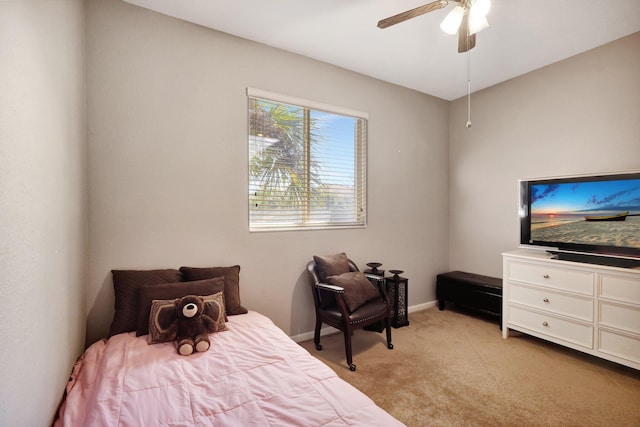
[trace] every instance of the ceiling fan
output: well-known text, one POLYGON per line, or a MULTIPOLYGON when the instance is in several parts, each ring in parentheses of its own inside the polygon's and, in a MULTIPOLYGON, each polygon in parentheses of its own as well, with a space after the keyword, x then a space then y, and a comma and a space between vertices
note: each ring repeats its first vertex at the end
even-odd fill
POLYGON ((381 29, 403 22, 407 20, 445 7, 451 3, 457 3, 456 7, 445 17, 440 26, 443 31, 449 34, 454 34, 458 31, 458 53, 466 52, 476 46, 476 33, 489 26, 486 17, 490 7, 490 0, 437 0, 432 2, 393 16, 380 20, 377 25, 381 29))

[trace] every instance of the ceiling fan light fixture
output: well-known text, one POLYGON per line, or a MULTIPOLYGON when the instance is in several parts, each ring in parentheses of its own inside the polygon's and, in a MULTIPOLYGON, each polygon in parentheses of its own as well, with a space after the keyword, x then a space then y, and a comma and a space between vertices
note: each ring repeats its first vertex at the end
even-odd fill
POLYGON ((485 18, 489 12, 491 4, 489 0, 474 0, 470 8, 470 14, 471 18, 485 18))
POLYGON ((489 24, 486 18, 487 17, 474 17, 472 14, 469 19, 469 34, 474 34, 480 31, 489 27, 489 24))
POLYGON ((440 25, 441 29, 446 33, 452 35, 456 34, 460 25, 465 12, 464 8, 460 6, 457 6, 449 12, 440 25))

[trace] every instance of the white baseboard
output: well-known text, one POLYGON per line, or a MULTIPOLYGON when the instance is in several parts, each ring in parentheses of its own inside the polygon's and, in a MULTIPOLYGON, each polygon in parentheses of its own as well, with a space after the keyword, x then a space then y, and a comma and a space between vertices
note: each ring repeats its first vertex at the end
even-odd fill
MULTIPOLYGON (((436 300, 408 307, 408 312, 412 313, 420 311, 436 306, 436 300)), ((308 340, 313 339, 314 335, 314 331, 310 331, 299 334, 289 337, 296 342, 300 342, 308 340)), ((326 326, 321 329, 321 336, 323 336, 340 332, 337 328, 326 326)))
POLYGON ((438 301, 435 300, 421 304, 416 305, 408 307, 408 312, 411 313, 420 311, 433 307, 437 305, 437 302, 438 301))
MULTIPOLYGON (((304 333, 289 337, 296 342, 300 342, 308 340, 313 339, 314 335, 314 331, 310 331, 304 333)), ((331 334, 341 332, 337 329, 332 327, 326 326, 322 328, 321 329, 321 336, 323 336, 331 334)))

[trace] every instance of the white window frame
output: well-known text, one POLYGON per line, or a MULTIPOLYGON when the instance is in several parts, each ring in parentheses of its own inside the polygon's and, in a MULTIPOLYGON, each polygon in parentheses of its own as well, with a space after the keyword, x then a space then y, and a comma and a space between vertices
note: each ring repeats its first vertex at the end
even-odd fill
MULTIPOLYGON (((325 229, 342 229, 365 228, 367 224, 367 149, 368 137, 367 133, 368 113, 275 93, 253 88, 247 88, 247 104, 248 124, 247 128, 248 160, 249 205, 248 218, 250 232, 302 230, 325 229), (311 110, 344 116, 355 119, 354 139, 353 186, 347 191, 352 192, 353 199, 349 199, 352 203, 350 220, 318 220, 317 212, 310 208, 313 190, 307 187, 306 197, 308 202, 300 204, 306 207, 295 206, 291 210, 300 215, 301 220, 291 222, 259 220, 259 213, 266 210, 257 210, 257 206, 266 206, 266 201, 261 196, 251 175, 251 157, 258 144, 256 137, 251 135, 250 111, 252 98, 265 101, 285 104, 311 110)), ((305 156, 310 156, 310 145, 314 143, 305 141, 304 146, 305 156)), ((328 190, 335 198, 340 196, 337 190, 328 190)), ((326 186, 323 190, 326 194, 327 188, 332 186, 326 186)), ((305 159, 304 163, 309 164, 309 160, 305 159)), ((340 157, 334 157, 334 161, 340 157)))

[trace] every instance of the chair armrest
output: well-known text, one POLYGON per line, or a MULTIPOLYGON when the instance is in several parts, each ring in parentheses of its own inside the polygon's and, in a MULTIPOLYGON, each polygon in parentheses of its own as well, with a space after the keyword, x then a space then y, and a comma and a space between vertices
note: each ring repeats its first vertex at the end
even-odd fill
POLYGON ((317 287, 319 294, 327 293, 324 295, 330 295, 333 299, 337 305, 344 319, 348 319, 349 314, 344 296, 344 288, 340 286, 325 283, 317 282, 315 286, 317 287))
POLYGON ((316 285, 320 290, 327 291, 338 294, 344 294, 344 288, 339 286, 323 283, 318 282, 316 285))
POLYGON ((389 304, 388 298, 386 290, 385 281, 384 277, 379 276, 377 275, 365 273, 366 278, 376 286, 377 286, 379 292, 383 300, 388 304, 389 304))

